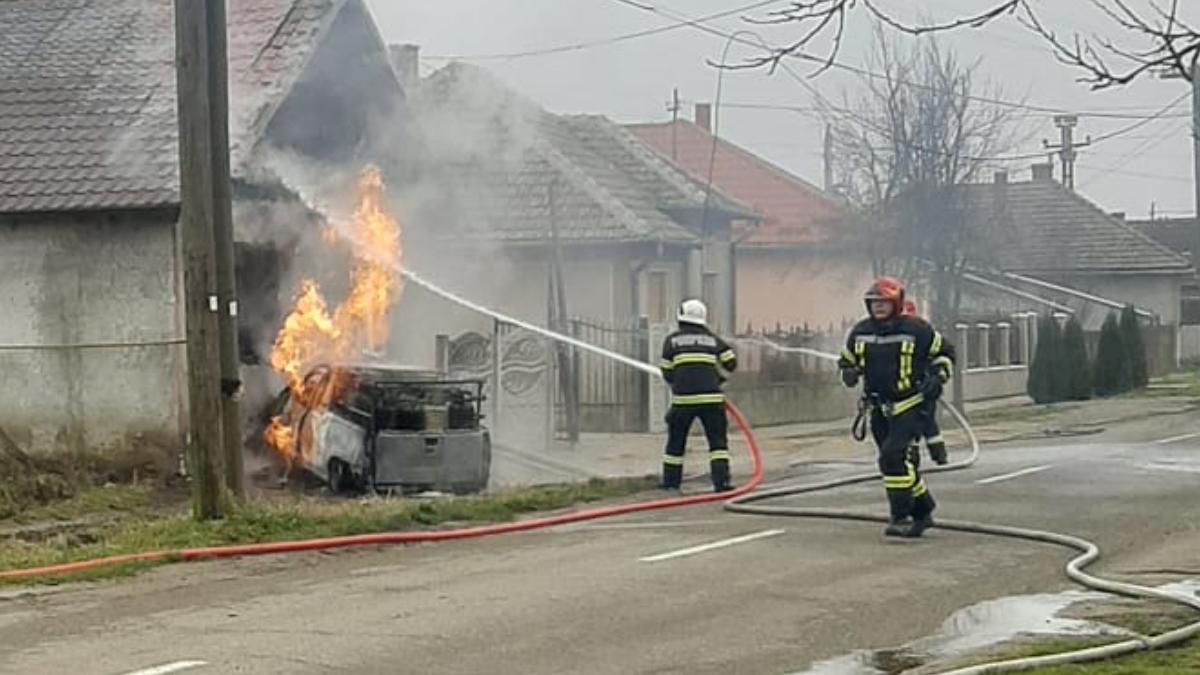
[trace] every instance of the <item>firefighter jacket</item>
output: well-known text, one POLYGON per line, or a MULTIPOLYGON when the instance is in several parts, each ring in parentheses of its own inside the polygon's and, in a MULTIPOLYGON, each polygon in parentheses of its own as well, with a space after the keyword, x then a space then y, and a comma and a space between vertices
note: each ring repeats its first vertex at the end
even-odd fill
POLYGON ((955 356, 954 349, 932 326, 920 319, 900 316, 882 322, 869 318, 859 322, 851 331, 839 356, 839 366, 844 369, 856 369, 865 379, 864 392, 886 406, 892 414, 897 415, 917 407, 925 400, 919 390, 925 377, 940 377, 944 383, 952 373, 955 356))
POLYGON ((704 326, 681 324, 680 329, 667 337, 663 344, 660 368, 664 378, 672 389, 672 405, 682 406, 692 405, 720 404, 724 402, 722 386, 728 372, 735 371, 737 364, 736 354, 727 343, 704 326))

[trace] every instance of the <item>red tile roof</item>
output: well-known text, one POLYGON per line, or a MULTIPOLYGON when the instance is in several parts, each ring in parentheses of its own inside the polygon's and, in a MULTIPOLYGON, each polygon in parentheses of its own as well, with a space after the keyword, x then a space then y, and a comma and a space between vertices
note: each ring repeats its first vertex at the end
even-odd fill
MULTIPOLYGON (((713 173, 713 183, 718 189, 762 214, 764 219, 743 242, 752 245, 787 245, 825 243, 837 238, 840 223, 846 215, 844 209, 815 186, 741 147, 722 139, 717 141, 717 150, 713 173)), ((629 125, 629 130, 666 157, 671 159, 696 180, 707 183, 714 136, 690 121, 680 121, 674 123, 629 125)))

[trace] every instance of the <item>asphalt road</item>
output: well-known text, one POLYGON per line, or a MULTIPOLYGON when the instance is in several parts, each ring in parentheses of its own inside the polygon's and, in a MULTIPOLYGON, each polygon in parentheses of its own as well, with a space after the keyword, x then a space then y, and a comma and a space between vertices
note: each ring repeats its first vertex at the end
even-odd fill
MULTIPOLYGON (((930 634, 954 611, 985 599, 1070 588, 1059 571, 1069 552, 1052 547, 933 530, 921 542, 888 542, 874 524, 741 516, 708 506, 460 543, 172 566, 124 582, 4 595, 0 602, 0 673, 105 675, 185 673, 522 673, 788 673, 852 650, 896 645, 930 634)), ((945 517, 1046 528, 1094 538, 1106 551, 1100 570, 1182 566, 1200 543, 1200 421, 1176 415, 1123 425, 1097 436, 989 449, 975 469, 929 479, 945 517)), ((882 487, 871 484, 803 498, 804 503, 883 511, 882 487)), ((795 479, 806 482, 862 467, 813 466, 795 479)))

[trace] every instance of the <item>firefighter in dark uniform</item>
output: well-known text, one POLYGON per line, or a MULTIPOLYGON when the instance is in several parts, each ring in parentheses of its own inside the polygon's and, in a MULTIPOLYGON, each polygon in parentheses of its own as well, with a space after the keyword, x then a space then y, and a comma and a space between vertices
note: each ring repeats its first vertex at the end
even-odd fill
MULTIPOLYGON (((924 407, 925 423, 922 433, 931 459, 938 465, 944 465, 948 463, 948 457, 945 442, 937 418, 938 397, 926 401, 924 407)), ((918 321, 928 324, 917 312, 915 303, 911 300, 905 300, 903 314, 918 321)), ((919 438, 910 448, 910 459, 919 470, 920 465, 919 438)))
POLYGON ((904 287, 897 279, 882 277, 873 283, 864 298, 869 315, 851 330, 839 359, 843 382, 849 387, 857 386, 860 379, 864 379, 864 394, 870 405, 870 427, 879 449, 879 467, 883 477, 890 509, 890 520, 885 532, 888 536, 918 537, 933 524, 932 513, 936 504, 909 455, 909 447, 924 431, 924 402, 938 398, 952 372, 953 348, 929 325, 903 315, 904 287))
POLYGON ((666 417, 668 435, 663 462, 663 478, 661 486, 665 489, 679 489, 682 481, 684 457, 687 439, 694 420, 700 419, 708 442, 711 478, 715 492, 732 490, 726 416, 722 388, 727 373, 734 371, 737 365, 736 355, 729 345, 707 327, 707 309, 703 302, 693 299, 682 302, 677 315, 678 329, 664 340, 660 370, 672 391, 672 402, 666 417))

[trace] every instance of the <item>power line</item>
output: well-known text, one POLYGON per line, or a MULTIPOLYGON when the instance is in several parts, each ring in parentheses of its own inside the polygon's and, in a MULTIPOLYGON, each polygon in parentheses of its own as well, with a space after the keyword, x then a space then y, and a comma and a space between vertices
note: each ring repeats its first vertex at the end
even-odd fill
MULTIPOLYGON (((770 53, 771 49, 764 39, 751 31, 742 30, 730 32, 707 25, 700 19, 689 17, 676 11, 643 4, 634 0, 613 0, 619 3, 675 20, 681 24, 725 39, 728 45, 736 42, 770 53), (745 39, 740 35, 752 35, 758 42, 745 39)), ((845 115, 882 133, 888 133, 873 121, 856 112, 834 105, 817 88, 796 72, 786 63, 780 60, 777 65, 801 86, 811 93, 827 110, 845 115)), ((1095 144, 1124 135, 1162 117, 1189 95, 1184 94, 1148 116, 1134 116, 1137 122, 1094 139, 1090 143, 1095 144)), ((1005 107, 1045 113, 1068 113, 1066 109, 1012 102, 996 98, 966 94, 965 99, 1005 107)), ((1003 156, 964 156, 963 159, 982 162, 1009 162, 1044 158, 1046 151, 1003 156)), ((866 69, 830 61, 830 65, 874 79, 890 79, 889 77, 866 69)), ((921 83, 892 79, 895 83, 931 91, 941 91, 935 87, 921 83)), ((926 148, 909 144, 910 148, 924 152, 946 152, 936 148, 926 148)), ((1094 113, 1091 117, 1112 117, 1126 119, 1128 115, 1094 113)), ((788 54, 784 56, 812 61, 815 57, 798 54, 788 54)))
POLYGON ((1092 139, 1092 143, 1096 143, 1126 134, 1154 121, 1159 119, 1186 99, 1191 98, 1192 92, 1188 91, 1176 98, 1152 115, 1146 118, 1127 126, 1112 132, 1107 133, 1092 139))
MULTIPOLYGON (((821 108, 813 106, 748 102, 726 102, 723 107, 736 109, 793 112, 803 114, 810 114, 823 112, 821 108)), ((1168 119, 1189 119, 1193 116, 1189 113, 1181 113, 1165 115, 1157 115, 1153 113, 1141 114, 1131 114, 1111 113, 1104 116, 1111 119, 1149 120, 1168 119)), ((1039 111, 1026 111, 1026 116, 1044 117, 1047 113, 1039 111)), ((1098 112, 1071 113, 1082 117, 1097 116, 1098 112)))
MULTIPOLYGON (((508 60, 564 53, 611 45, 665 33, 688 27, 688 23, 676 19, 674 23, 650 29, 646 29, 605 38, 515 52, 465 55, 432 55, 424 58, 435 60, 458 60, 467 61, 508 60)), ((711 21, 750 11, 782 2, 784 0, 759 0, 752 3, 700 17, 695 21, 711 21)), ((645 11, 651 11, 651 7, 632 2, 624 2, 629 5, 645 11)))
POLYGON ((1108 173, 1161 180, 1174 181, 1182 183, 1192 183, 1192 178, 1175 175, 1160 174, 1122 169, 1116 169, 1109 167, 1102 167, 1084 164, 1079 164, 1080 167, 1095 171, 1099 171, 1108 173))
POLYGON ((1092 184, 1105 174, 1119 172, 1121 167, 1130 159, 1141 154, 1145 151, 1157 146, 1169 139, 1180 130, 1180 126, 1171 126, 1159 134, 1147 136, 1145 140, 1129 151, 1120 156, 1106 167, 1098 170, 1088 179, 1081 182, 1080 189, 1092 184))
MULTIPOLYGON (((730 102, 726 102, 724 107, 745 110, 777 110, 781 112, 808 114, 822 113, 822 109, 814 106, 794 106, 784 103, 730 102)), ((1123 113, 1105 115, 1110 119, 1150 120, 1169 119, 1192 119, 1192 113, 1178 113, 1166 115, 1158 115, 1151 113, 1141 114, 1123 113)), ((1028 110, 1020 117, 1045 117, 1046 113, 1028 110)), ((1083 112, 1085 113, 1072 113, 1083 117, 1093 117, 1093 113, 1083 112)))
MULTIPOLYGON (((765 43, 761 44, 739 37, 735 33, 705 24, 704 18, 693 18, 671 9, 642 3, 635 0, 613 0, 614 2, 665 17, 691 28, 772 54, 778 53, 765 43)), ((1051 114, 1074 114, 1087 117, 1121 119, 1157 119, 1157 117, 1145 118, 1141 116, 1131 116, 1121 113, 1110 113, 1099 111, 1076 112, 1060 107, 1032 104, 985 96, 966 94, 964 98, 977 102, 1004 107, 1051 114)), ((887 75, 875 72, 865 68, 803 53, 792 52, 779 55, 778 65, 795 77, 802 77, 787 68, 783 62, 783 58, 800 60, 849 72, 874 79, 888 79, 887 75)), ((896 83, 923 89, 938 91, 936 87, 921 83, 906 81, 896 79, 896 83)))

